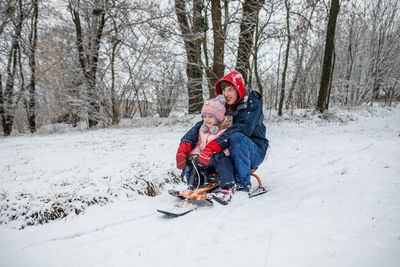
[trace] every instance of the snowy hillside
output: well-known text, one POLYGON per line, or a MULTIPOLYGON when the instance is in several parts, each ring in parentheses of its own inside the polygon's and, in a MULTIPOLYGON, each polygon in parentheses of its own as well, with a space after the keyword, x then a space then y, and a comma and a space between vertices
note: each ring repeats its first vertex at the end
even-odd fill
POLYGON ((172 206, 175 200, 167 194, 166 189, 185 187, 175 178, 179 173, 174 166, 175 154, 180 138, 190 126, 188 122, 167 126, 111 129, 0 138, 0 266, 214 266, 272 266, 276 267, 305 266, 325 267, 332 266, 374 266, 397 267, 400 263, 400 108, 371 108, 336 112, 324 120, 308 111, 297 112, 291 119, 270 119, 266 126, 271 145, 266 161, 256 171, 270 191, 266 194, 250 199, 243 193, 237 192, 229 206, 204 207, 183 217, 170 219, 156 212, 157 208, 172 206))

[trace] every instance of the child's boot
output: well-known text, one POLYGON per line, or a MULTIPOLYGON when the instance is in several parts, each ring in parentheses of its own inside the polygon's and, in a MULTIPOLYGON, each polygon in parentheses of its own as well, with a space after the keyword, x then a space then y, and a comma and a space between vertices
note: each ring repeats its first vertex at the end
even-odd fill
POLYGON ((235 188, 234 186, 230 188, 222 188, 219 192, 213 193, 213 200, 214 200, 221 204, 226 205, 229 203, 232 198, 233 195, 235 190, 235 188))

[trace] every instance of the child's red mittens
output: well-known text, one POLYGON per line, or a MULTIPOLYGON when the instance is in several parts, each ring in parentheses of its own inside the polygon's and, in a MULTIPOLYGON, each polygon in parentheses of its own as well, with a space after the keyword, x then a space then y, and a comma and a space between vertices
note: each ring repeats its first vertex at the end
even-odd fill
POLYGON ((176 165, 178 169, 183 169, 185 168, 187 163, 187 159, 191 151, 191 144, 187 142, 182 142, 180 145, 176 154, 176 165))
POLYGON ((214 153, 217 154, 221 152, 222 150, 219 144, 214 140, 210 142, 206 145, 206 146, 201 153, 199 157, 199 163, 205 166, 208 166, 214 153))

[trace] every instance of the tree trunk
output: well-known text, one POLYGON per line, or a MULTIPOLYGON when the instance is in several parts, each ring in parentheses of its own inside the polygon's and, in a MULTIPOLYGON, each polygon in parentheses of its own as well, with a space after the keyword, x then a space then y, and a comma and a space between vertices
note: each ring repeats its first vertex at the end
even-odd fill
POLYGON ((349 100, 349 90, 351 82, 351 78, 353 69, 355 54, 356 51, 353 52, 352 45, 353 40, 354 24, 354 15, 351 15, 351 20, 349 33, 347 50, 348 54, 348 58, 349 62, 347 62, 348 67, 345 76, 345 93, 343 103, 343 105, 348 105, 349 101, 352 106, 353 100, 352 93, 349 100), (354 52, 354 57, 353 55, 354 52))
POLYGON ((213 64, 211 70, 209 80, 210 85, 211 83, 210 90, 210 98, 215 96, 215 85, 220 78, 224 75, 224 50, 225 38, 221 20, 222 20, 222 14, 221 9, 220 0, 211 0, 211 13, 213 29, 213 38, 214 42, 213 57, 213 64))
POLYGON ((275 95, 274 108, 277 109, 278 105, 279 89, 278 91, 279 85, 279 81, 281 65, 281 61, 282 49, 283 44, 281 44, 280 47, 278 55, 278 59, 277 62, 278 62, 276 78, 276 86, 275 95))
POLYGON ((113 41, 113 42, 111 58, 111 90, 112 120, 112 124, 114 125, 118 125, 120 120, 119 103, 117 99, 117 94, 115 88, 115 56, 117 47, 120 42, 119 40, 115 40, 115 37, 113 41))
POLYGON ((88 33, 89 37, 89 41, 87 45, 87 50, 85 50, 82 27, 80 17, 79 2, 76 6, 70 1, 69 7, 71 11, 73 21, 75 25, 76 35, 76 43, 81 69, 84 77, 87 90, 88 116, 88 121, 89 129, 97 125, 99 121, 100 104, 99 103, 96 87, 96 82, 100 43, 105 22, 105 16, 104 7, 100 6, 95 6, 92 11, 90 20, 92 32, 88 33))
POLYGON ((239 42, 237 58, 236 65, 236 70, 242 74, 245 84, 247 84, 248 80, 248 76, 250 69, 250 65, 249 60, 253 46, 253 38, 256 25, 256 22, 260 8, 264 5, 265 0, 245 0, 243 4, 242 10, 242 19, 240 27, 239 42))
POLYGON ((3 130, 4 136, 8 136, 11 134, 14 120, 14 114, 15 106, 13 101, 14 89, 14 78, 16 73, 17 59, 17 53, 16 49, 18 49, 18 43, 16 47, 12 47, 9 54, 8 64, 7 71, 7 78, 3 97, 4 97, 3 103, 4 107, 4 113, 2 114, 3 130))
POLYGON ((288 110, 290 105, 292 104, 294 91, 296 87, 297 82, 300 75, 301 69, 303 63, 304 57, 305 48, 306 44, 306 39, 303 39, 303 41, 300 49, 301 49, 296 66, 295 74, 294 74, 291 85, 289 89, 288 95, 285 106, 285 109, 288 110))
POLYGON ((20 0, 18 2, 18 19, 17 23, 15 27, 15 33, 12 38, 12 45, 9 52, 8 56, 7 71, 7 76, 4 93, 1 100, 2 108, 0 109, 1 115, 0 113, 4 137, 5 136, 9 136, 11 134, 14 121, 15 111, 15 104, 13 99, 14 95, 14 82, 16 73, 17 65, 17 58, 18 52, 20 48, 20 41, 22 29, 22 23, 24 18, 24 14, 22 11, 22 1, 20 0))
POLYGON ((331 76, 330 81, 328 89, 328 94, 326 104, 326 109, 330 108, 329 107, 330 98, 332 86, 332 80, 334 69, 336 57, 335 49, 333 49, 333 57, 331 69, 330 78, 331 76))
POLYGON ((175 0, 175 9, 184 42, 187 60, 186 72, 188 78, 187 87, 189 99, 189 104, 188 113, 191 114, 200 113, 203 104, 202 85, 201 51, 202 29, 204 25, 203 17, 201 16, 202 4, 200 0, 193 0, 193 28, 189 27, 188 17, 185 8, 185 1, 181 0, 175 0))
POLYGON ((291 40, 290 25, 290 3, 288 3, 288 0, 285 0, 286 13, 286 17, 287 37, 287 42, 285 56, 284 68, 282 74, 281 90, 278 111, 278 116, 282 116, 282 112, 285 95, 285 90, 286 76, 288 64, 291 40))
POLYGON ((260 92, 261 98, 261 105, 263 108, 264 98, 264 92, 260 77, 258 69, 258 63, 257 65, 258 57, 258 50, 259 49, 255 50, 254 59, 254 74, 255 76, 258 89, 259 94, 260 92))
POLYGON ((310 13, 309 14, 308 18, 303 17, 302 22, 304 28, 305 26, 305 30, 301 35, 301 48, 297 63, 295 72, 288 95, 285 108, 288 109, 291 104, 293 105, 294 103, 293 99, 294 91, 297 85, 302 72, 302 68, 304 60, 306 46, 308 45, 308 34, 310 27, 311 27, 310 22, 312 18, 316 7, 317 1, 312 4, 310 13))
POLYGON ((6 124, 5 119, 4 100, 3 95, 2 78, 1 71, 0 74, 0 122, 3 130, 6 124))
POLYGON ((331 73, 332 65, 332 58, 334 51, 334 41, 336 25, 336 20, 340 9, 339 0, 332 0, 330 10, 328 23, 327 28, 325 48, 324 58, 321 77, 319 94, 318 99, 317 108, 322 114, 328 108, 329 88, 331 76, 332 72, 331 73))
POLYGON ((37 36, 38 10, 38 0, 32 0, 33 8, 33 14, 31 23, 30 48, 30 52, 29 63, 31 71, 31 76, 29 90, 29 100, 27 110, 28 108, 28 121, 31 134, 32 133, 36 132, 36 103, 35 99, 36 91, 36 60, 37 36))
MULTIPOLYGON (((99 15, 94 18, 93 21, 95 32, 92 49, 90 54, 92 55, 91 59, 90 70, 90 84, 91 82, 90 90, 91 96, 90 103, 90 107, 93 112, 92 116, 89 116, 89 126, 90 128, 97 125, 99 121, 99 117, 100 107, 96 85, 97 81, 97 74, 99 54, 100 46, 103 30, 105 23, 105 12, 103 11, 99 15)), ((102 10, 102 6, 98 6, 94 9, 102 10)))
POLYGON ((259 43, 259 39, 260 35, 259 30, 259 19, 258 15, 256 21, 256 25, 255 32, 256 30, 255 41, 254 54, 253 58, 254 66, 254 73, 258 90, 261 96, 261 105, 263 108, 264 98, 264 92, 260 77, 258 69, 258 61, 259 43))

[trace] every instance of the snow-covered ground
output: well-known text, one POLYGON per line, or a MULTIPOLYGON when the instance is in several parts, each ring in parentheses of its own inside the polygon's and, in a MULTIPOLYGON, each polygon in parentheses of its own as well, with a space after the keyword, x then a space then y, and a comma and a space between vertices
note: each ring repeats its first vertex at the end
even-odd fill
POLYGON ((271 145, 268 156, 257 172, 270 192, 249 200, 244 193, 237 192, 229 206, 203 207, 185 216, 171 219, 156 212, 158 208, 172 206, 175 201, 165 190, 172 187, 183 188, 183 184, 170 183, 178 173, 174 166, 175 153, 180 138, 189 127, 188 122, 167 126, 111 129, 0 138, 0 221, 0 266, 237 266, 305 266, 309 267, 348 266, 374 266, 400 267, 400 108, 371 108, 337 112, 325 121, 308 112, 300 112, 289 120, 272 120, 267 126, 271 145), (162 186, 155 197, 144 196, 149 185, 162 186), (49 212, 64 218, 39 225, 40 218, 50 218, 49 212))

